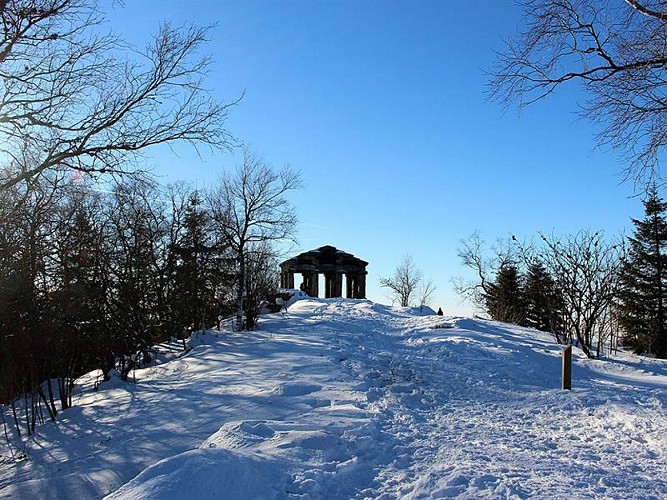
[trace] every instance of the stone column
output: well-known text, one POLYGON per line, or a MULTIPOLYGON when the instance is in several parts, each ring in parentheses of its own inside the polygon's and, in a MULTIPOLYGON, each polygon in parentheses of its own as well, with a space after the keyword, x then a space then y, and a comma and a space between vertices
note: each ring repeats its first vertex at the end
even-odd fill
POLYGON ((333 284, 334 278, 332 274, 333 273, 325 273, 325 298, 330 298, 332 297, 333 289, 333 284))
POLYGON ((318 297, 319 280, 319 276, 317 272, 302 272, 305 293, 312 297, 318 297))
POLYGON ((355 280, 356 289, 355 298, 360 299, 366 299, 366 272, 359 274, 355 280))
POLYGON ((356 299, 363 298, 361 297, 360 296, 360 286, 361 274, 357 272, 352 275, 352 280, 353 286, 351 291, 352 295, 352 298, 356 299))
POLYGON ((342 280, 343 274, 340 272, 335 272, 333 276, 333 280, 332 297, 342 297, 342 280))
POLYGON ((281 274, 281 288, 293 289, 294 287, 294 273, 290 271, 283 271, 281 274))
POLYGON ((355 275, 354 275, 350 273, 346 273, 345 275, 346 279, 346 298, 355 298, 355 294, 354 293, 355 289, 354 287, 355 275))
POLYGON ((302 280, 301 291, 305 292, 305 293, 310 295, 310 284, 309 273, 302 273, 302 280))

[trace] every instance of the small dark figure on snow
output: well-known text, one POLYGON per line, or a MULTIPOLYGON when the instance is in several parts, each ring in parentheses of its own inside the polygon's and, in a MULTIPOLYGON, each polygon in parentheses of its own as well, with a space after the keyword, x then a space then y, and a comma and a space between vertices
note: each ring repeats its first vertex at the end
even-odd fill
POLYGON ((437 312, 437 315, 442 316, 443 316, 443 312, 441 308, 439 308, 437 312))

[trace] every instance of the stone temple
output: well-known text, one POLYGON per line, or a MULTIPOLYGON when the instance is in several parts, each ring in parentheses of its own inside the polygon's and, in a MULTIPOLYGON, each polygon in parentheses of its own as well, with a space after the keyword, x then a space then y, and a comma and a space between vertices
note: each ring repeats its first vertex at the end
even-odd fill
POLYGON ((348 253, 342 251, 332 246, 325 246, 306 252, 287 260, 280 264, 281 272, 281 287, 294 289, 294 273, 302 273, 303 281, 301 289, 311 297, 319 297, 319 275, 323 274, 325 278, 325 289, 324 294, 325 298, 342 297, 343 276, 345 276, 347 298, 360 299, 366 298, 366 267, 368 263, 348 253))

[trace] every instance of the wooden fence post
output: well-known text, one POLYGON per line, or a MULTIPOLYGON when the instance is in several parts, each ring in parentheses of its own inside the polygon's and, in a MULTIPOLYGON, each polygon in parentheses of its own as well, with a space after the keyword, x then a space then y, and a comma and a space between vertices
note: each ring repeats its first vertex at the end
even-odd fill
POLYGON ((562 390, 571 390, 571 366, 572 350, 572 346, 570 345, 563 349, 562 368, 562 390))

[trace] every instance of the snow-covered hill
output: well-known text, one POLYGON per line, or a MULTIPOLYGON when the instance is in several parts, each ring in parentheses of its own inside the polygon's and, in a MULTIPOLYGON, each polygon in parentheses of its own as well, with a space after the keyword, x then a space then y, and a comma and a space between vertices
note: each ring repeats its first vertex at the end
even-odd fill
POLYGON ((628 355, 605 361, 588 360, 575 350, 572 391, 560 391, 561 349, 549 335, 517 327, 475 319, 425 316, 364 301, 309 299, 295 302, 286 315, 265 316, 256 333, 209 333, 198 338, 198 345, 186 355, 136 372, 136 383, 108 382, 96 392, 90 390, 92 379, 84 379, 74 408, 60 414, 57 424, 45 424, 27 444, 28 460, 12 462, 5 444, 1 444, 0 497, 76 499, 88 498, 139 499, 219 499, 478 498, 667 498, 667 363, 628 355))

